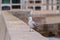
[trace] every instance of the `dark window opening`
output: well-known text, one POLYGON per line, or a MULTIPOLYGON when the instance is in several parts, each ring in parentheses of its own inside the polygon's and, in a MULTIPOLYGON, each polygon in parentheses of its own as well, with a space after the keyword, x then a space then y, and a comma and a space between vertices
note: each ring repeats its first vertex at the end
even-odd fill
POLYGON ((60 22, 58 25, 58 30, 60 30, 60 22))
POLYGON ((35 10, 41 10, 41 8, 42 7, 39 6, 35 7, 35 10))
POLYGON ((47 4, 46 9, 49 10, 49 6, 47 4))
POLYGON ((47 4, 49 4, 49 0, 46 0, 47 4))
POLYGON ((12 3, 20 3, 20 0, 12 0, 12 3))
POLYGON ((57 6, 57 10, 59 10, 59 6, 57 6))
POLYGON ((54 33, 50 31, 49 33, 49 37, 54 37, 56 35, 54 33))
POLYGON ((10 6, 4 6, 3 5, 2 10, 10 10, 10 6))
POLYGON ((35 3, 41 3, 41 1, 35 1, 35 3))
POLYGON ((22 7, 19 5, 12 5, 12 9, 20 9, 22 7))
POLYGON ((2 0, 2 3, 6 3, 6 4, 10 3, 10 0, 2 0))
POLYGON ((57 0, 57 4, 60 4, 60 0, 57 0))
POLYGON ((59 37, 60 35, 60 30, 58 33, 59 37))
POLYGON ((34 3, 34 1, 29 1, 29 3, 34 3))
POLYGON ((52 5, 52 9, 53 11, 53 7, 52 5))

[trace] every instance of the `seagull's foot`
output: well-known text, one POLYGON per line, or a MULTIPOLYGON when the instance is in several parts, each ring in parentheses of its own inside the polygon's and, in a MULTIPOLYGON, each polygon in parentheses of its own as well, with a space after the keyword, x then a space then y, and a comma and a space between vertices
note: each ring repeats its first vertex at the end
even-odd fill
POLYGON ((34 30, 29 30, 29 32, 34 32, 34 30))

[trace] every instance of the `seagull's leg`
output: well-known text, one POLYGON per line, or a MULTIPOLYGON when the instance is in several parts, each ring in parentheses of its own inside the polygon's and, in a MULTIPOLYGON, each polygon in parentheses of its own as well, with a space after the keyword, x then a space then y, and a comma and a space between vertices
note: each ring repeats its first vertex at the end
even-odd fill
POLYGON ((34 31, 30 26, 30 30, 28 31, 33 32, 34 32, 34 31))

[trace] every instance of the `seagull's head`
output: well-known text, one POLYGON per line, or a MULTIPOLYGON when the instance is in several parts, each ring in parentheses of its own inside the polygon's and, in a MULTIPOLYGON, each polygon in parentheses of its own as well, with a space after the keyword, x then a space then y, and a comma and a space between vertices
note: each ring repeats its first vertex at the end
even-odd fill
POLYGON ((32 17, 29 17, 28 20, 31 21, 32 21, 32 17))

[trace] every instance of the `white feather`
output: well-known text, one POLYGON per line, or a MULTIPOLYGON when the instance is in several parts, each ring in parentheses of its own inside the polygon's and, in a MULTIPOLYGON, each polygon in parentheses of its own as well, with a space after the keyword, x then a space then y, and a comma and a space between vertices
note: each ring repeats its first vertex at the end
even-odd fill
POLYGON ((37 25, 36 24, 32 19, 32 17, 29 17, 28 19, 28 23, 31 28, 33 28, 37 25))

